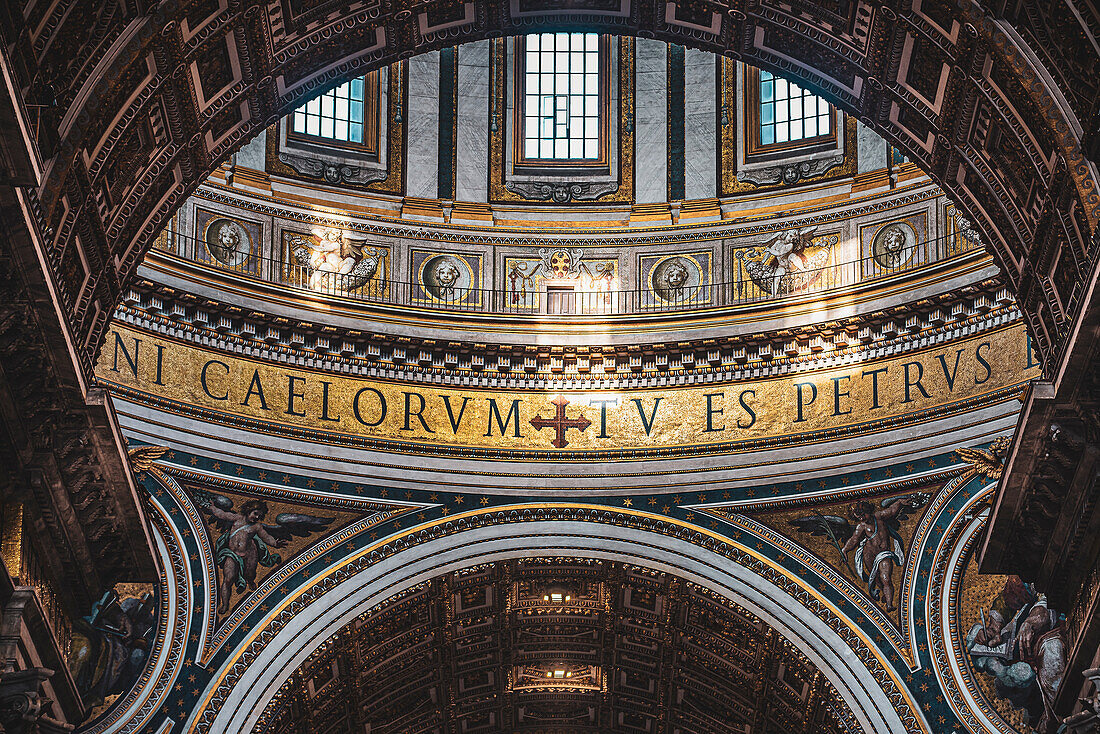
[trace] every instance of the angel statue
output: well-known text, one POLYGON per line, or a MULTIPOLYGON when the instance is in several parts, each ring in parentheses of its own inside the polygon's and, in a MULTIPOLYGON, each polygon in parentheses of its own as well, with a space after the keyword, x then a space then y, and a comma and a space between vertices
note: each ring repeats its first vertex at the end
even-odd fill
POLYGON ((376 273, 383 253, 371 248, 364 250, 363 245, 364 239, 355 237, 336 229, 313 229, 317 242, 294 236, 290 242, 293 258, 309 273, 308 284, 311 290, 336 291, 351 291, 368 282, 376 273))
POLYGON ((806 268, 803 252, 812 245, 812 241, 817 228, 813 227, 803 230, 793 229, 785 231, 761 245, 765 256, 762 260, 747 262, 746 267, 752 280, 761 288, 774 296, 779 295, 782 278, 793 270, 802 270, 806 268))
POLYGON ((233 501, 225 496, 214 495, 198 506, 211 517, 212 523, 221 533, 215 544, 215 563, 220 569, 219 597, 218 613, 225 614, 229 611, 234 589, 239 592, 256 589, 256 575, 258 566, 272 568, 282 563, 282 558, 271 549, 285 547, 292 536, 305 537, 327 528, 334 518, 292 513, 281 513, 276 516, 274 525, 264 523, 269 508, 263 500, 248 500, 243 503, 239 511, 233 510, 233 501))
POLYGON ((851 505, 849 511, 851 521, 832 515, 812 515, 789 521, 800 531, 816 537, 828 537, 839 553, 846 569, 853 574, 848 562, 848 554, 854 551, 854 574, 866 583, 868 592, 875 601, 884 603, 887 611, 896 609, 893 582, 893 569, 904 564, 905 552, 899 524, 912 511, 923 506, 931 495, 920 492, 884 499, 877 510, 870 502, 860 501, 851 505))

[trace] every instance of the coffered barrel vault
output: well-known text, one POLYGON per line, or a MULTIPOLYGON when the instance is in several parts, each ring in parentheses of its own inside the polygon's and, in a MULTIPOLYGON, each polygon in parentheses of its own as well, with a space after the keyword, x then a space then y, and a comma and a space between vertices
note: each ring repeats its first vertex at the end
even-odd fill
POLYGON ((300 731, 302 720, 326 726, 340 719, 370 721, 372 731, 409 733, 460 725, 468 732, 543 731, 548 727, 568 727, 577 732, 677 730, 744 731, 746 727, 792 732, 840 732, 853 718, 823 675, 788 642, 756 616, 701 587, 670 575, 631 565, 574 558, 550 558, 471 568, 423 583, 369 611, 344 628, 285 685, 263 716, 267 732, 300 731))

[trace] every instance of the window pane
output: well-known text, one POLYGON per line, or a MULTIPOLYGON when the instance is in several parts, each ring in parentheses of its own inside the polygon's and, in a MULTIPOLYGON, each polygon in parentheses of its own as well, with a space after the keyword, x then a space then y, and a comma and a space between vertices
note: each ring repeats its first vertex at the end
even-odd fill
POLYGON ((828 134, 830 129, 831 109, 824 100, 808 91, 799 84, 779 78, 766 71, 759 71, 759 136, 761 144, 792 142, 808 139, 828 134))
POLYGON ((598 75, 594 73, 585 75, 586 81, 584 92, 589 95, 598 95, 598 75))
POLYGON ((598 35, 558 33, 527 37, 522 102, 524 131, 520 133, 525 138, 524 153, 527 158, 572 159, 598 158, 601 108, 599 76, 600 67, 598 35))
POLYGON ((326 92, 311 100, 297 110, 293 115, 293 130, 298 133, 345 142, 361 143, 363 139, 363 126, 365 91, 365 78, 360 77, 326 92))

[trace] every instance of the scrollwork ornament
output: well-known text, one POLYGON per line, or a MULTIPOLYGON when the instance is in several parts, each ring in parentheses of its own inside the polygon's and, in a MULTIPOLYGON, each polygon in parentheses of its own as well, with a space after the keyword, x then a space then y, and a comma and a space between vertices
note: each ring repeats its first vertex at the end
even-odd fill
POLYGON ((822 175, 835 168, 844 164, 845 159, 843 155, 838 155, 827 158, 780 164, 760 168, 741 171, 738 175, 739 180, 758 185, 767 185, 782 184, 791 185, 808 178, 822 175))
POLYGON ((564 204, 576 200, 594 200, 604 195, 616 192, 619 188, 617 182, 598 183, 594 182, 547 182, 508 182, 506 189, 526 199, 540 201, 549 201, 559 204, 564 204))
POLYGON ((319 178, 332 185, 350 184, 357 185, 363 185, 386 178, 388 172, 383 168, 367 168, 334 161, 322 160, 280 152, 279 160, 301 174, 315 178, 319 178))

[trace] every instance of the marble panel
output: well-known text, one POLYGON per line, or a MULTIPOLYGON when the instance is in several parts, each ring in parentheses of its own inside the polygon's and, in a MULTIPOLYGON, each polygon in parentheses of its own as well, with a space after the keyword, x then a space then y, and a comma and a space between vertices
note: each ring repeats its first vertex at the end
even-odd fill
POLYGON ((408 80, 408 144, 406 173, 407 179, 406 192, 409 196, 431 198, 438 197, 438 182, 439 66, 439 51, 434 51, 409 58, 408 80))
POLYGON ((458 50, 457 89, 458 104, 457 117, 457 150, 456 199, 461 201, 486 202, 488 197, 488 124, 489 62, 490 49, 488 40, 461 45, 458 50))
POLYGON ((716 196, 717 141, 716 136, 716 62, 714 54, 693 49, 687 49, 685 60, 685 199, 698 199, 716 196))
POLYGON ((886 167, 886 143, 878 134, 857 120, 857 173, 863 173, 881 169, 886 167))
POLYGON ((267 130, 261 130, 259 134, 240 149, 236 154, 236 165, 258 171, 264 171, 266 164, 266 140, 267 130))
POLYGON ((635 199, 638 204, 664 202, 667 198, 667 43, 650 39, 637 39, 636 50, 635 173, 635 199))

